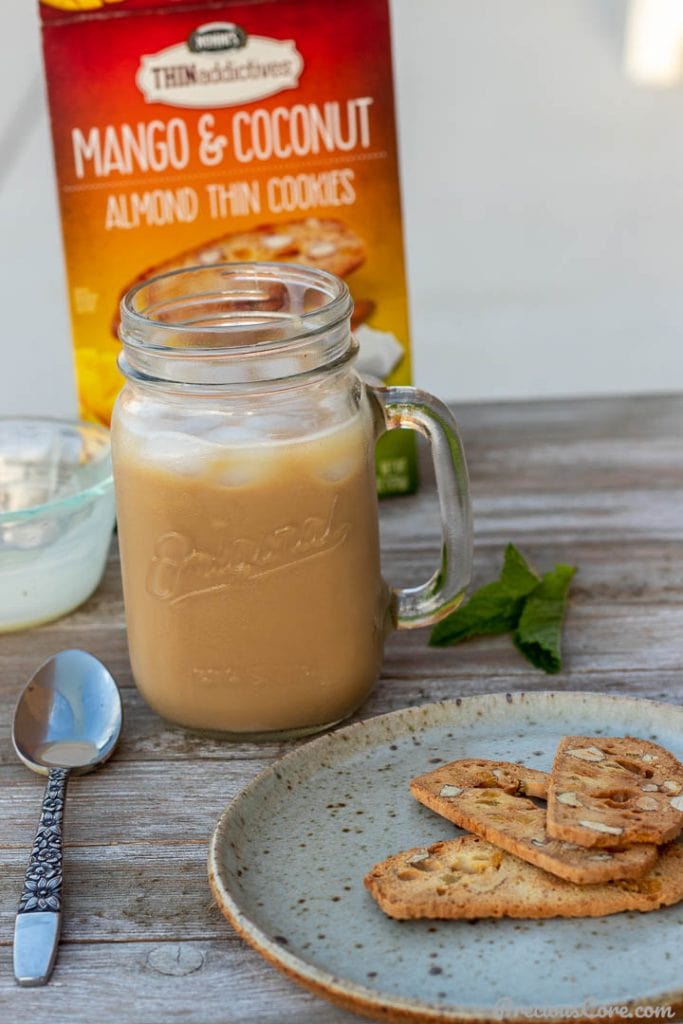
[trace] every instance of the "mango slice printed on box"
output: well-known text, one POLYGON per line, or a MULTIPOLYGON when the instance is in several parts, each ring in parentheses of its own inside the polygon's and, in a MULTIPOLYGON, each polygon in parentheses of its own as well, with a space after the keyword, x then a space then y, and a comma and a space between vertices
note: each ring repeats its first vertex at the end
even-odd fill
POLYGON ((117 366, 117 359, 120 347, 112 344, 99 348, 87 346, 75 348, 75 356, 79 386, 80 413, 83 419, 95 421, 109 428, 113 407, 119 392, 123 386, 124 380, 117 366))
POLYGON ((645 912, 677 903, 683 898, 683 846, 676 843, 665 849, 649 872, 638 881, 614 881, 590 885, 580 885, 558 878, 504 851, 476 836, 465 837, 439 842, 427 848, 414 848, 390 857, 374 866, 364 879, 365 886, 387 916, 398 919, 430 918, 434 919, 595 917, 631 910, 645 912))
POLYGON ((619 879, 638 879, 657 860, 657 847, 650 844, 615 850, 589 851, 571 842, 551 838, 546 831, 546 810, 521 793, 540 798, 546 796, 550 778, 547 774, 512 763, 480 760, 463 760, 448 764, 410 781, 411 794, 420 802, 448 820, 524 860, 564 879, 580 884, 591 884, 619 879))
POLYGON ((112 4, 122 2, 122 0, 40 0, 47 6, 61 10, 72 11, 87 11, 101 8, 108 4, 112 4))
POLYGON ((676 837, 683 828, 683 764, 666 749, 650 741, 628 737, 617 738, 572 736, 564 738, 558 746, 551 774, 548 801, 548 831, 550 835, 590 848, 630 844, 664 843, 676 837))

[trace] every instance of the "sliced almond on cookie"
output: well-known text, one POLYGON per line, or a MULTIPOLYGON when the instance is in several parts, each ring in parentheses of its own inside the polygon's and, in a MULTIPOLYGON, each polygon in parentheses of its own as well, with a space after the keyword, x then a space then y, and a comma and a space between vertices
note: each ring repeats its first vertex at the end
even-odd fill
POLYGON ((579 759, 580 760, 590 762, 599 762, 605 759, 605 754, 594 746, 587 745, 571 748, 566 751, 567 756, 579 759))
POLYGON ((575 792, 568 791, 558 794, 557 799, 562 803, 572 807, 580 807, 581 803, 575 792))

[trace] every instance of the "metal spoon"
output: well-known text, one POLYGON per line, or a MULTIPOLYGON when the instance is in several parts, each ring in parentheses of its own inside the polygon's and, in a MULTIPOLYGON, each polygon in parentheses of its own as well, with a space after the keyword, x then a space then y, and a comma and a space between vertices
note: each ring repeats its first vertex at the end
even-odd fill
POLYGON ((12 738, 17 755, 32 770, 48 777, 40 820, 30 857, 15 923, 14 944, 14 971, 16 979, 21 986, 43 985, 48 981, 55 961, 61 925, 62 879, 62 823, 67 781, 70 773, 81 774, 94 770, 111 755, 119 738, 122 722, 121 700, 116 683, 105 667, 92 655, 80 650, 65 650, 46 661, 28 682, 18 701, 14 716, 12 738))

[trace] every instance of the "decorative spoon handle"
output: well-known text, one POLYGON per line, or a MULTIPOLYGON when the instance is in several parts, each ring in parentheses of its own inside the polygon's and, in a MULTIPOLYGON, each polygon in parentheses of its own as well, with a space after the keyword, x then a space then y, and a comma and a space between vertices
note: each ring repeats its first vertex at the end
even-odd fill
POLYGON ((36 986, 46 984, 51 974, 56 956, 61 925, 62 875, 62 822, 69 769, 53 768, 49 772, 40 819, 29 860, 15 923, 14 944, 14 972, 17 982, 23 986, 36 986))

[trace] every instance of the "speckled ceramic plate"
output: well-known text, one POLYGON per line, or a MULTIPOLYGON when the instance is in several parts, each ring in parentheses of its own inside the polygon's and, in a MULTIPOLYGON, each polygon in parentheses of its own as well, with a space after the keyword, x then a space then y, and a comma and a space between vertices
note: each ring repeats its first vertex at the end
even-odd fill
POLYGON ((588 1012, 588 1008, 683 1004, 681 953, 683 904, 646 914, 630 913, 580 920, 445 922, 397 922, 385 917, 363 887, 363 875, 378 861, 397 851, 451 837, 459 831, 410 797, 408 780, 443 761, 466 757, 520 760, 534 768, 549 769, 558 740, 565 734, 634 735, 659 741, 683 760, 683 708, 648 701, 581 693, 525 693, 482 696, 404 710, 350 726, 301 746, 259 775, 225 810, 212 837, 208 874, 216 900, 236 930, 270 962, 320 995, 351 1010, 383 1021, 470 1021, 551 1019, 574 1013, 572 1019, 604 1017, 604 1010, 588 1012))

